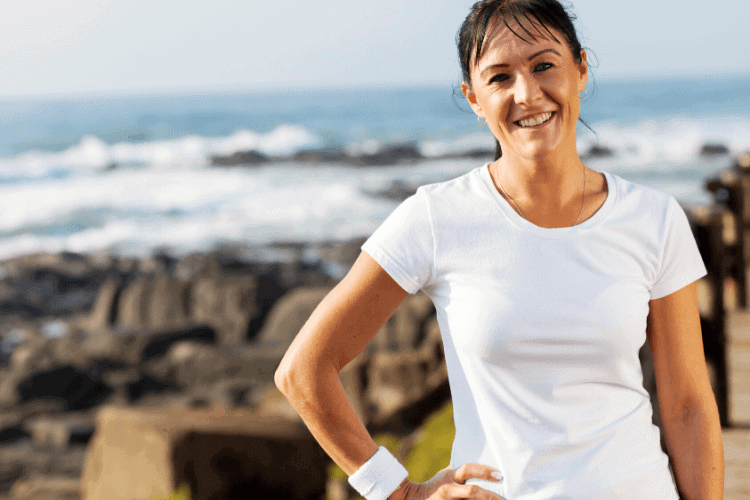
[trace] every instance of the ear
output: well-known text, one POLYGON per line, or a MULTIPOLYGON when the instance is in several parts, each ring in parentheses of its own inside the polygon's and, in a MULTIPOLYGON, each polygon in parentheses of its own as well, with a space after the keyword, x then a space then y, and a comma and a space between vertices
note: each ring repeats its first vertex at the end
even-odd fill
POLYGON ((587 52, 583 49, 581 51, 581 60, 578 66, 580 76, 579 85, 579 93, 583 91, 586 87, 588 75, 587 52))
POLYGON ((481 106, 477 101, 476 96, 474 92, 470 86, 463 80, 461 84, 461 89, 464 96, 477 116, 481 118, 486 118, 481 106))

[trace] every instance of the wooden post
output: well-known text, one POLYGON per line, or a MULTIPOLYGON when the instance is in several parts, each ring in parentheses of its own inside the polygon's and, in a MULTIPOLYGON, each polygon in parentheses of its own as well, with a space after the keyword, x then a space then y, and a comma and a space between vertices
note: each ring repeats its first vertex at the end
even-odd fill
POLYGON ((739 181, 737 186, 733 209, 736 215, 736 220, 739 262, 738 266, 741 270, 736 279, 738 295, 738 305, 743 309, 748 307, 748 281, 747 277, 748 267, 750 263, 750 155, 745 155, 737 159, 736 169, 739 173, 739 181))
POLYGON ((705 357, 715 367, 717 387, 715 387, 718 408, 722 426, 726 426, 728 421, 726 360, 725 351, 725 331, 724 284, 727 274, 730 257, 726 254, 724 241, 722 208, 711 206, 692 213, 696 227, 696 239, 708 273, 705 279, 709 286, 711 299, 711 307, 707 317, 701 318, 702 333, 705 357))

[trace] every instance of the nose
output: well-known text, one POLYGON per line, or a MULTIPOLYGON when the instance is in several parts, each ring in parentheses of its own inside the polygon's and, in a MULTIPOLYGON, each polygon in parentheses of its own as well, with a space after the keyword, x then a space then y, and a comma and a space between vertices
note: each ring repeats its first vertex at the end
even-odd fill
POLYGON ((514 98, 516 103, 532 103, 538 100, 542 97, 542 92, 540 87, 533 75, 523 72, 517 75, 514 86, 514 98))

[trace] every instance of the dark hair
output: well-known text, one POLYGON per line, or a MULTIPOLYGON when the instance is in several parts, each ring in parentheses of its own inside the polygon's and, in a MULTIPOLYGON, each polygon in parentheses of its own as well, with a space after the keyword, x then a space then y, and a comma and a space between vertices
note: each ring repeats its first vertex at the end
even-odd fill
MULTIPOLYGON (((521 39, 528 42, 527 38, 535 40, 539 37, 546 38, 550 37, 560 43, 550 30, 550 28, 557 30, 565 39, 575 61, 580 63, 582 46, 579 41, 573 22, 576 18, 574 14, 570 13, 556 0, 482 0, 475 3, 461 26, 457 35, 457 45, 463 80, 471 86, 471 63, 477 61, 482 51, 488 28, 495 19, 501 20, 507 29, 521 39), (509 24, 515 23, 524 33, 517 33, 509 24), (533 31, 520 22, 522 18, 527 20, 533 31)), ((500 144, 496 139, 495 161, 502 156, 500 144)))

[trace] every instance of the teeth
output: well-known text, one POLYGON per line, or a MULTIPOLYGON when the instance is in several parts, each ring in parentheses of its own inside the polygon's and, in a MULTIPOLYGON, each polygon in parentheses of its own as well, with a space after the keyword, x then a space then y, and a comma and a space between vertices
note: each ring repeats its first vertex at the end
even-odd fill
POLYGON ((519 124, 524 127, 529 127, 538 125, 543 123, 550 119, 553 113, 549 112, 540 115, 537 117, 518 121, 519 124))

